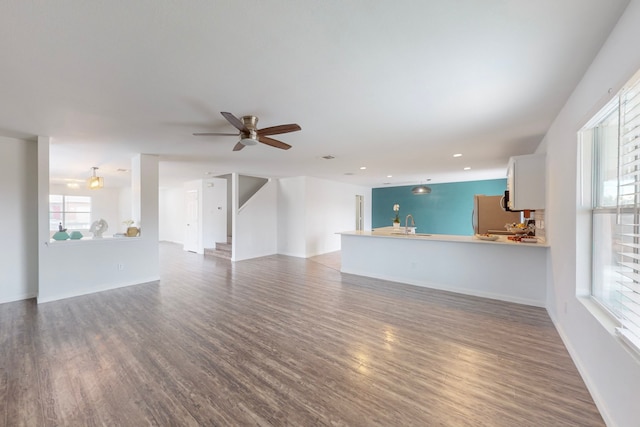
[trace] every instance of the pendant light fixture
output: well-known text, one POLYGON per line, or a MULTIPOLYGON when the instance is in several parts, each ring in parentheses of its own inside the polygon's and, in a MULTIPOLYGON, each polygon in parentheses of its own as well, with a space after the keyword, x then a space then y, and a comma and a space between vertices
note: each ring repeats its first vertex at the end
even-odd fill
POLYGON ((431 193, 431 188, 424 185, 425 184, 421 184, 411 189, 413 195, 423 195, 431 193))
POLYGON ((94 190, 103 188, 104 184, 103 177, 100 177, 96 176, 96 170, 100 168, 96 167, 92 167, 92 176, 88 178, 87 183, 88 188, 94 190))

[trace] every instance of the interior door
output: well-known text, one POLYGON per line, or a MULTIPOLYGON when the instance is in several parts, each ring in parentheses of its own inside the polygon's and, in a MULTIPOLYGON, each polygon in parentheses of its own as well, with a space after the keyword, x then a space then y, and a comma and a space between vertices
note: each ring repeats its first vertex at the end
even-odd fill
POLYGON ((206 235, 211 238, 211 242, 204 245, 206 247, 215 247, 215 242, 227 242, 227 180, 219 178, 212 178, 207 180, 206 190, 210 193, 207 196, 209 199, 207 212, 209 216, 206 220, 206 223, 211 226, 210 232, 206 235))
POLYGON ((184 244, 183 248, 185 251, 198 252, 199 244, 198 246, 199 238, 199 192, 195 189, 185 191, 185 203, 186 207, 185 220, 185 231, 184 244))

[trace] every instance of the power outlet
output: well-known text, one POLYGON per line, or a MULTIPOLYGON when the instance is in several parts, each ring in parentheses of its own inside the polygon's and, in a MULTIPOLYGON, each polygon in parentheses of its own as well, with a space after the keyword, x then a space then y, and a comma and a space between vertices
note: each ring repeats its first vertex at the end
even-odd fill
POLYGON ((118 271, 123 271, 124 269, 124 264, 118 263, 120 264, 117 264, 118 271))

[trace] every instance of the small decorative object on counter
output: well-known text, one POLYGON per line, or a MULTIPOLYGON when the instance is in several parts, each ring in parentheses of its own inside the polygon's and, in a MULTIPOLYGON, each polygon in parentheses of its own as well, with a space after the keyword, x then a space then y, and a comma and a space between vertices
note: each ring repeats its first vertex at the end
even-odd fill
POLYGON ((66 231, 59 231, 55 233, 54 233, 52 237, 55 240, 60 241, 69 239, 70 236, 69 235, 66 231))
POLYGON ((395 229, 399 229, 400 225, 399 208, 400 210, 399 204, 394 204, 393 207, 393 211, 395 212, 395 216, 393 219, 393 226, 395 229))
POLYGON ((72 231, 69 236, 70 236, 70 239, 75 240, 83 239, 82 238, 83 236, 81 232, 79 231, 72 231))
POLYGON ((91 226, 89 231, 94 234, 94 238, 101 238, 103 233, 108 229, 108 223, 103 219, 99 219, 101 220, 94 221, 91 226))
POLYGON ((140 228, 136 227, 132 227, 135 222, 135 221, 130 219, 128 220, 123 221, 123 223, 127 228, 126 227, 126 232, 124 234, 128 237, 134 237, 139 236, 140 232, 140 228))

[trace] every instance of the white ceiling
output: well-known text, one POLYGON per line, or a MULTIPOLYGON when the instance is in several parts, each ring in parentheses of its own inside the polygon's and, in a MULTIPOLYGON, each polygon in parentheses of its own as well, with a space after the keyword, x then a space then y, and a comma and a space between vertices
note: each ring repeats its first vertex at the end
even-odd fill
POLYGON ((86 178, 94 165, 111 185, 122 181, 134 153, 159 154, 161 185, 168 186, 213 174, 235 172, 263 176, 313 176, 369 186, 400 185, 427 181, 446 182, 504 177, 508 156, 532 153, 627 5, 628 0, 364 0, 320 1, 304 0, 184 1, 162 0, 58 1, 42 0, 18 1, 2 0, 0 19, 0 135, 22 137, 51 136, 51 181, 86 178), (260 144, 234 153, 235 136, 194 137, 193 132, 234 132, 234 128, 220 115, 220 111, 260 117, 259 127, 298 122, 302 131, 274 137, 294 146, 288 152, 260 144), (330 153, 335 160, 320 159, 330 153))

